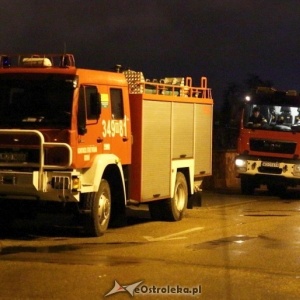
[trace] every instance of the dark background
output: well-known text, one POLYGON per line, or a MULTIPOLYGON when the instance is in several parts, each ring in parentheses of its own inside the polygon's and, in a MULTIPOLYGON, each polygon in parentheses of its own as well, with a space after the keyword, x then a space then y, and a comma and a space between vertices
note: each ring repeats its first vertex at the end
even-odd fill
POLYGON ((96 69, 111 69, 116 63, 144 73, 146 78, 156 78, 176 76, 192 76, 194 85, 199 85, 200 77, 207 76, 209 85, 212 89, 217 109, 222 106, 224 89, 232 82, 239 83, 244 81, 249 74, 255 74, 265 80, 271 80, 278 89, 300 89, 298 74, 299 70, 300 30, 300 0, 144 0, 0 0, 0 53, 60 53, 65 50, 74 54, 78 66, 96 69))

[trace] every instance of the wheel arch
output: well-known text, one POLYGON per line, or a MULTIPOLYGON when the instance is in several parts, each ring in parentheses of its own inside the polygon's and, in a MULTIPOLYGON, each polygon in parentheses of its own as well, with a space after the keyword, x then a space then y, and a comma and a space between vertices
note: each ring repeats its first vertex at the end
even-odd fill
POLYGON ((112 200, 115 203, 120 202, 125 208, 126 201, 125 184, 123 170, 120 160, 116 155, 112 154, 101 154, 96 156, 93 163, 91 167, 84 172, 83 177, 83 181, 93 186, 93 191, 96 192, 98 191, 100 185, 101 179, 106 179, 110 185, 112 200))
POLYGON ((188 193, 189 197, 192 193, 193 195, 194 187, 194 160, 192 159, 188 159, 184 160, 180 160, 176 161, 176 160, 172 162, 171 182, 170 189, 170 194, 171 198, 174 197, 174 190, 176 182, 176 175, 179 171, 180 172, 184 175, 188 188, 188 193))

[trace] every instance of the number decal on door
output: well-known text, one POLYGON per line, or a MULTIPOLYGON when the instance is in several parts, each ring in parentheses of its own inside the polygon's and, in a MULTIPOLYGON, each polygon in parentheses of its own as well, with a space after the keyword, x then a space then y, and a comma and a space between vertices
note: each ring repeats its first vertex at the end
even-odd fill
POLYGON ((127 119, 125 115, 124 120, 102 120, 103 131, 102 133, 103 137, 116 137, 114 136, 126 137, 127 135, 127 119))

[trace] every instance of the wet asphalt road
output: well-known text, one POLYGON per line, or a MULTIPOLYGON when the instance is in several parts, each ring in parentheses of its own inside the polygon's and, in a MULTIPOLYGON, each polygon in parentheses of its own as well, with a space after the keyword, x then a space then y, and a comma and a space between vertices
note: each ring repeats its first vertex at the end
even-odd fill
POLYGON ((284 199, 269 195, 264 191, 259 191, 253 196, 243 196, 233 191, 204 192, 202 206, 187 211, 185 218, 179 222, 152 222, 146 207, 128 209, 128 226, 110 230, 101 238, 86 238, 81 228, 74 225, 70 216, 40 215, 36 221, 17 221, 14 225, 14 231, 0 239, 0 299, 102 299, 116 286, 118 291, 105 299, 132 299, 131 292, 134 298, 151 299, 299 299, 300 277, 300 194, 298 190, 290 191, 284 199), (134 292, 132 286, 137 286, 134 292))

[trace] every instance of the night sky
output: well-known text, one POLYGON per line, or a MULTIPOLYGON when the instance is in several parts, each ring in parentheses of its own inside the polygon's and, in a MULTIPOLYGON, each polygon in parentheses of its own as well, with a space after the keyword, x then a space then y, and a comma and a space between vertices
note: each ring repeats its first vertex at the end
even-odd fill
POLYGON ((263 80, 271 80, 277 89, 296 89, 300 92, 300 0, 79 0, 0 0, 0 48, 2 53, 60 53, 65 50, 75 55, 77 66, 98 69, 109 69, 118 63, 137 71, 143 71, 146 78, 154 78, 192 76, 194 85, 198 85, 201 76, 207 76, 209 85, 212 89, 217 106, 221 105, 223 89, 231 82, 242 83, 250 73, 257 75, 263 80))

